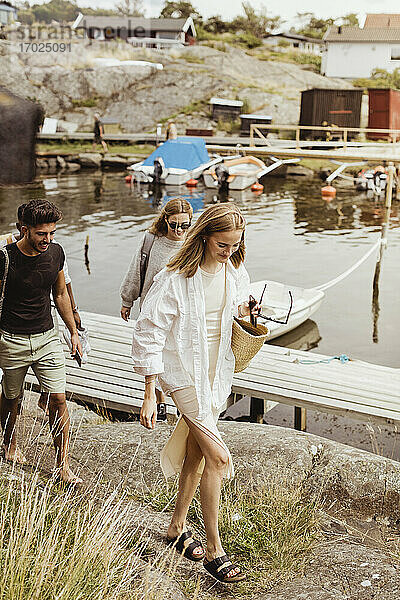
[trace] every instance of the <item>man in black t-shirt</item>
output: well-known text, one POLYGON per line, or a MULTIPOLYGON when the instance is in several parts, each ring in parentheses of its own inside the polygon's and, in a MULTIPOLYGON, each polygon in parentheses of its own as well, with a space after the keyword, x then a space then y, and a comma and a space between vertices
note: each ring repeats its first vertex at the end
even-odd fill
POLYGON ((30 365, 40 383, 41 390, 49 395, 49 419, 55 447, 59 479, 67 483, 78 483, 82 481, 71 470, 68 463, 69 419, 65 396, 65 366, 63 350, 52 319, 50 297, 51 290, 58 311, 71 335, 73 354, 82 352, 63 273, 64 253, 61 247, 52 241, 61 213, 56 206, 45 200, 40 204, 32 200, 23 210, 22 239, 5 247, 6 255, 0 250, 0 288, 3 299, 0 321, 0 366, 3 371, 2 390, 0 401, 0 418, 4 436, 3 451, 6 459, 21 462, 26 461, 16 443, 15 427, 27 371, 30 365))

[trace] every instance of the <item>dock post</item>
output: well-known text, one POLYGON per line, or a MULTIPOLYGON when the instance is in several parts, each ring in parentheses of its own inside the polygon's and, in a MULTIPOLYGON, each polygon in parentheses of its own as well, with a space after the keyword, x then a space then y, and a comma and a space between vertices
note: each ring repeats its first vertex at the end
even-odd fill
POLYGON ((306 409, 304 408, 295 406, 294 409, 294 428, 299 431, 306 431, 306 409))
POLYGON ((251 397, 250 404, 250 422, 262 424, 263 423, 264 409, 264 400, 259 398, 251 397))

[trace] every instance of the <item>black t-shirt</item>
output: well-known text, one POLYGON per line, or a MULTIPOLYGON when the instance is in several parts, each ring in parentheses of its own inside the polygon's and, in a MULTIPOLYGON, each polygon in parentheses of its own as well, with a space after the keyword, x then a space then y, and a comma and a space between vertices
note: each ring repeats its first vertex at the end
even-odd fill
MULTIPOLYGON (((51 311, 50 292, 57 279, 59 272, 63 269, 65 257, 62 247, 56 243, 50 243, 46 251, 35 256, 27 256, 20 251, 15 242, 6 246, 10 261, 6 284, 4 300, 0 324, 0 328, 10 333, 21 334, 36 334, 50 330, 54 327, 51 311)), ((4 277, 5 258, 3 252, 0 252, 0 281, 4 277)))
POLYGON ((95 119, 93 132, 96 137, 100 137, 101 135, 101 130, 102 122, 95 119))

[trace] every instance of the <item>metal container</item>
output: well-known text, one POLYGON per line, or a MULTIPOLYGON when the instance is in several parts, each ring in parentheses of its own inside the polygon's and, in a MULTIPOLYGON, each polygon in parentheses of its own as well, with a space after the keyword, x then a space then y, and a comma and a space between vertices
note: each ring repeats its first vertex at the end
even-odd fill
MULTIPOLYGON (((250 136, 250 125, 255 123, 260 124, 271 124, 272 120, 272 117, 268 115, 248 114, 240 114, 241 124, 240 136, 250 136)), ((260 130, 266 138, 269 130, 260 130)))
MULTIPOLYGON (((368 115, 368 128, 377 129, 400 129, 400 91, 391 89, 368 89, 369 104, 368 115)), ((391 134, 368 133, 367 137, 370 139, 387 139, 391 134)))
MULTIPOLYGON (((360 127, 362 91, 361 89, 326 89, 314 88, 302 92, 300 118, 299 125, 303 125, 318 126, 318 125, 344 127, 360 127)), ((314 131, 302 131, 301 137, 310 139, 325 138, 326 134, 323 130, 316 130, 314 131)), ((349 135, 349 137, 354 137, 355 133, 349 135)))

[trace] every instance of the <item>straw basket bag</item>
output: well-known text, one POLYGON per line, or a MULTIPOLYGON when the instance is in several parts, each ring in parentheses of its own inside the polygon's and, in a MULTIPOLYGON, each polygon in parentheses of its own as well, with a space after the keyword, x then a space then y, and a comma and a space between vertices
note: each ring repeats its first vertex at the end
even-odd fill
POLYGON ((235 358, 235 367, 234 372, 241 372, 246 368, 252 359, 262 347, 268 335, 268 331, 267 327, 260 325, 255 326, 245 320, 234 317, 232 331, 231 345, 235 358))

